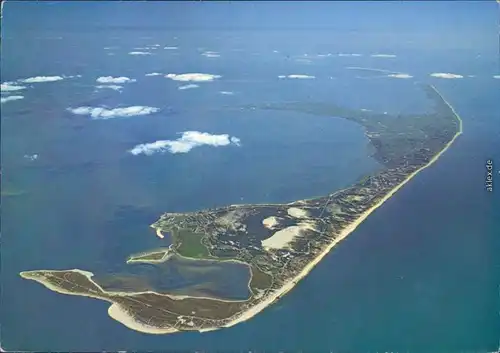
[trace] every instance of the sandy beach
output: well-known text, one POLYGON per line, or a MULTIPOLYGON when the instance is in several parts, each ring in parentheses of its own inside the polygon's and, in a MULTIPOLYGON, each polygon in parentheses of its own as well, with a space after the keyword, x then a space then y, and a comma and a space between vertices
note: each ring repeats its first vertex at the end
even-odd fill
MULTIPOLYGON (((299 281, 305 277, 330 251, 334 246, 344 239, 350 234, 372 213, 421 171, 430 166, 451 146, 459 135, 462 134, 462 120, 453 108, 441 95, 433 85, 432 87, 449 107, 459 122, 459 130, 440 152, 433 157, 426 165, 420 168, 408 176, 405 180, 395 187, 387 194, 375 205, 360 215, 356 220, 341 231, 337 238, 332 241, 327 247, 296 276, 279 289, 267 296, 264 300, 242 312, 235 315, 232 320, 222 327, 230 327, 242 322, 248 320, 259 313, 278 299, 295 287, 299 281)), ((20 273, 21 277, 37 281, 46 287, 53 291, 64 294, 91 297, 107 301, 112 303, 108 310, 109 316, 129 328, 141 332, 152 334, 165 334, 180 331, 174 328, 167 328, 161 329, 140 323, 134 320, 132 316, 118 304, 112 301, 112 299, 96 294, 82 294, 69 292, 53 285, 40 280, 30 275, 30 271, 20 273)), ((94 281, 92 279, 93 273, 76 269, 63 271, 65 272, 70 271, 77 272, 85 276, 100 289, 104 293, 121 296, 129 296, 144 293, 155 293, 151 291, 131 293, 119 292, 107 292, 94 281)), ((156 293, 157 294, 168 297, 175 300, 180 300, 194 297, 186 296, 162 294, 156 293)), ((303 210, 297 209, 290 212, 298 216, 303 216, 303 210), (302 211, 300 213, 295 210, 302 211)), ((219 329, 219 327, 214 327, 198 330, 200 332, 206 332, 219 329)), ((164 237, 160 230, 156 228, 156 233, 158 237, 163 238, 164 237)), ((39 270, 34 272, 63 272, 61 271, 39 270)), ((295 232, 290 232, 291 234, 286 234, 288 238, 293 235, 295 236, 295 232)), ((252 271, 248 284, 249 288, 252 278, 252 271)), ((304 227, 313 225, 304 222, 304 227)), ((232 301, 228 300, 220 300, 227 302, 236 302, 237 300, 232 301)), ((219 300, 213 298, 197 297, 214 300, 219 300)), ((236 260, 227 260, 225 261, 240 262, 236 260)), ((281 246, 284 239, 280 239, 281 246)))
POLYGON ((358 227, 366 218, 386 201, 415 176, 421 171, 430 166, 451 146, 458 136, 462 134, 463 128, 461 119, 454 109, 442 96, 432 84, 431 86, 439 95, 452 111, 459 122, 459 130, 454 136, 451 141, 446 144, 445 148, 433 157, 428 163, 411 174, 401 183, 394 188, 381 200, 375 205, 360 215, 358 219, 342 230, 338 237, 317 257, 311 262, 295 277, 278 290, 273 293, 261 302, 242 313, 223 327, 230 327, 250 319, 256 315, 288 292, 316 266, 330 251, 334 246, 344 239, 358 227))
POLYGON ((160 329, 155 327, 142 324, 135 321, 133 317, 129 315, 127 311, 122 308, 119 304, 113 303, 108 309, 108 313, 110 317, 126 326, 131 329, 142 332, 153 334, 165 334, 177 332, 179 331, 173 328, 168 328, 160 329))

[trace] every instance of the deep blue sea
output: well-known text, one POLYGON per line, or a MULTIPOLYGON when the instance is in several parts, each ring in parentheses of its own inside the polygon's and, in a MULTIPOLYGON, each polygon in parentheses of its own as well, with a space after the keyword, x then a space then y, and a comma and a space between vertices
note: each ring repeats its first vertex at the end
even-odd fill
MULTIPOLYGON (((2 347, 9 350, 44 351, 162 350, 292 351, 395 351, 422 352, 494 351, 500 339, 499 296, 500 262, 496 256, 500 250, 500 112, 498 71, 495 42, 448 42, 442 49, 435 44, 425 48, 428 33, 408 32, 400 37, 390 33, 317 28, 307 30, 276 26, 266 31, 253 27, 232 30, 161 27, 141 24, 126 26, 82 26, 77 8, 13 8, 13 14, 60 11, 60 24, 40 19, 24 28, 10 23, 7 3, 2 34, 2 82, 26 86, 24 90, 2 93, 2 97, 21 95, 25 98, 1 104, 2 190, 19 191, 17 196, 2 196, 1 233, 2 237, 0 322, 2 347), (463 117, 464 133, 434 165, 422 172, 373 214, 323 260, 291 293, 252 319, 228 329, 201 334, 147 335, 133 331, 107 316, 108 302, 58 294, 18 275, 24 270, 81 268, 102 276, 111 273, 148 274, 157 287, 174 292, 197 293, 203 276, 190 274, 182 261, 172 264, 167 278, 159 278, 154 266, 124 264, 130 254, 169 245, 169 238, 159 239, 149 226, 164 212, 185 212, 240 203, 287 202, 325 194, 343 188, 381 167, 370 156, 371 148, 362 128, 344 119, 244 108, 270 102, 306 101, 331 102, 341 106, 392 113, 425 112, 433 108, 414 81, 433 83, 463 117), (159 153, 135 156, 127 151, 139 144, 178 139, 185 130, 237 137, 240 145, 195 147, 187 153, 159 153), (67 111, 81 106, 114 108, 136 106, 160 108, 156 113, 102 120, 67 111), (169 74, 202 73, 221 76, 210 82, 182 82, 163 77, 169 74), (98 77, 127 77, 136 81, 121 84, 122 90, 96 89, 98 77), (351 66, 389 70, 413 75, 409 80, 345 69, 351 66), (495 162, 494 193, 485 191, 486 162, 489 158, 495 162), (23 83, 18 80, 39 76, 61 76, 65 79, 53 82, 23 83), (453 73, 465 76, 460 79, 432 78, 430 73, 453 73), (315 76, 307 79, 278 78, 293 74, 315 76), (198 88, 178 89, 185 84, 198 84, 198 88), (151 52, 147 55, 129 55, 134 51, 151 52), (215 52, 221 56, 206 57, 205 52, 215 52), (394 57, 372 57, 385 52, 394 57), (145 76, 156 71, 163 75, 145 76)), ((248 269, 234 264, 209 264, 210 282, 217 283, 220 296, 245 298, 248 269)))

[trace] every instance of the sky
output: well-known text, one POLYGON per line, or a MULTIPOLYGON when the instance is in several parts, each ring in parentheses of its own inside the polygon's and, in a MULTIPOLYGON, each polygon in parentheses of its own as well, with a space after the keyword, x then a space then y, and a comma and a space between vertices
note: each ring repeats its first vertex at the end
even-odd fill
POLYGON ((478 50, 498 48, 499 6, 494 0, 452 1, 268 1, 106 1, 19 1, 7 0, 4 11, 2 31, 4 35, 10 32, 49 30, 61 31, 106 30, 113 28, 120 30, 148 29, 155 30, 277 30, 329 30, 333 39, 345 40, 347 33, 351 35, 350 41, 372 41, 370 35, 387 42, 400 41, 402 35, 406 35, 408 46, 415 49, 444 50, 478 50))
POLYGON ((166 1, 130 2, 121 1, 33 2, 12 1, 7 0, 5 7, 5 25, 28 28, 51 26, 54 22, 52 18, 57 17, 57 26, 78 26, 84 24, 98 26, 146 26, 170 28, 201 28, 205 29, 226 28, 253 28, 257 25, 261 28, 327 28, 349 30, 408 31, 417 27, 427 32, 446 31, 453 31, 459 28, 466 32, 480 33, 486 31, 497 30, 498 16, 495 0, 465 1, 368 1, 325 1, 321 2, 281 1, 231 1, 209 2, 205 1, 175 2, 166 1))

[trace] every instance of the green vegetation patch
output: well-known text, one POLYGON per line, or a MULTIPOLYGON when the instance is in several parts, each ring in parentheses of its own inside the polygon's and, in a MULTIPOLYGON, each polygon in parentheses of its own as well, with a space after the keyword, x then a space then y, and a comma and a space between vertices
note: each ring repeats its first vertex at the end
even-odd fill
POLYGON ((193 232, 189 230, 177 230, 172 232, 172 233, 178 254, 185 257, 194 258, 211 258, 208 250, 202 243, 203 234, 193 232))
POLYGON ((265 290, 271 287, 272 283, 272 276, 259 270, 257 266, 253 266, 251 267, 252 275, 252 279, 250 283, 250 288, 255 294, 256 290, 265 290))

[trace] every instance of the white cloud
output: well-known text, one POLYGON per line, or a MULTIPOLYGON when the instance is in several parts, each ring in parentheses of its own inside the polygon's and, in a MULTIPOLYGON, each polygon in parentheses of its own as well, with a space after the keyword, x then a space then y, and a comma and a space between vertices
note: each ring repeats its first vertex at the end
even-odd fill
POLYGON ((136 79, 132 79, 127 77, 118 77, 106 76, 104 77, 100 77, 96 79, 97 82, 102 83, 114 83, 118 84, 130 82, 136 82, 136 79))
POLYGON ((21 96, 15 95, 13 96, 1 97, 1 104, 6 103, 10 101, 20 100, 24 98, 24 96, 21 96))
POLYGON ((393 54, 372 54, 371 57, 382 58, 394 58, 397 56, 393 54))
POLYGON ((316 77, 311 75, 297 74, 292 74, 287 76, 289 77, 287 78, 296 79, 312 79, 316 77))
POLYGON ((202 55, 206 57, 210 58, 221 57, 219 56, 221 55, 216 52, 211 51, 207 51, 201 54, 202 55))
POLYGON ((167 46, 163 48, 166 50, 176 50, 179 48, 175 46, 167 46))
POLYGON ((121 117, 129 117, 134 116, 147 115, 158 112, 160 110, 159 108, 144 106, 130 106, 130 107, 110 109, 99 107, 88 107, 68 108, 67 110, 77 115, 90 115, 94 119, 109 119, 121 117))
POLYGON ((200 86, 196 84, 186 84, 188 85, 184 85, 177 88, 180 90, 183 90, 197 88, 200 86))
POLYGON ((15 85, 11 82, 6 82, 1 84, 1 92, 8 92, 22 90, 27 88, 24 86, 15 85))
POLYGON ((159 76, 163 75, 162 73, 155 72, 151 73, 145 74, 145 76, 159 76))
POLYGON ((430 74, 430 76, 438 78, 451 79, 456 79, 463 78, 463 76, 458 74, 448 73, 434 73, 430 74))
POLYGON ((315 77, 315 76, 300 74, 292 74, 287 76, 281 75, 277 77, 280 78, 287 78, 285 77, 292 79, 314 79, 315 77))
POLYGON ((136 155, 142 154, 149 155, 160 152, 169 152, 174 154, 179 153, 186 153, 192 150, 193 148, 205 145, 215 147, 232 145, 240 146, 240 139, 236 137, 231 137, 227 134, 223 134, 217 135, 204 132, 194 131, 187 131, 182 133, 181 137, 175 140, 162 140, 151 143, 139 144, 129 151, 131 154, 136 155))
POLYGON ((341 57, 358 57, 362 56, 362 54, 352 53, 348 54, 344 53, 339 53, 338 56, 341 57))
POLYGON ((60 76, 35 76, 37 77, 32 77, 25 79, 19 80, 20 82, 29 83, 35 83, 48 82, 52 82, 59 81, 64 79, 64 77, 60 76))
POLYGON ((99 85, 95 87, 97 88, 95 89, 111 89, 116 91, 120 91, 123 87, 124 86, 116 85, 99 85))
POLYGON ((34 160, 38 159, 38 154, 34 154, 32 155, 24 155, 24 158, 30 160, 30 161, 34 161, 34 160))
POLYGON ((496 79, 500 79, 500 75, 494 75, 493 78, 496 79))
POLYGON ((230 138, 231 143, 232 143, 237 146, 241 146, 241 140, 238 138, 233 136, 233 137, 230 138))
POLYGON ((389 74, 388 77, 395 78, 406 79, 413 78, 413 76, 408 74, 402 73, 398 73, 396 74, 389 74))
POLYGON ((230 91, 220 91, 220 94, 225 95, 234 95, 234 92, 230 91))
POLYGON ((216 75, 199 73, 188 73, 184 74, 168 74, 164 77, 177 81, 183 81, 204 82, 213 81, 213 80, 221 77, 220 75, 216 75))
POLYGON ((137 51, 133 51, 128 53, 130 55, 151 55, 153 54, 149 52, 137 51))

